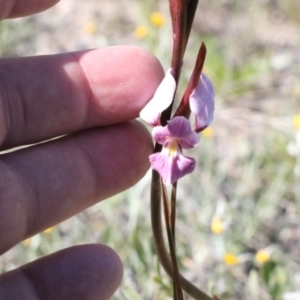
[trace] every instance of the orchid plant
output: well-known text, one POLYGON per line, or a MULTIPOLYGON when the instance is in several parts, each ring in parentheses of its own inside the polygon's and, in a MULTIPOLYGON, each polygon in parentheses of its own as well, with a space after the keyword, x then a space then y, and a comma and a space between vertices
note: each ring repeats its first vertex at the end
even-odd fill
POLYGON ((181 69, 183 62, 183 57, 199 0, 169 0, 173 32, 173 49, 171 67, 166 73, 165 77, 157 89, 153 97, 140 113, 140 117, 152 127, 152 134, 155 144, 154 153, 150 155, 149 159, 153 170, 152 174, 151 195, 151 214, 153 234, 157 252, 160 262, 168 274, 173 280, 174 300, 184 300, 182 289, 194 298, 201 300, 217 299, 217 296, 210 297, 182 276, 178 270, 175 247, 175 226, 177 181, 184 176, 194 171, 196 164, 195 159, 184 155, 182 149, 191 149, 198 145, 200 141, 198 133, 205 129, 213 121, 214 105, 214 94, 213 87, 210 81, 202 71, 206 54, 206 46, 202 43, 200 47, 193 72, 179 106, 171 118, 171 114, 181 69), (169 253, 166 248, 163 237, 161 217, 161 200, 163 200, 164 213, 169 247, 169 253), (167 191, 167 186, 172 186, 170 202, 167 191), (194 116, 194 122, 192 126, 189 119, 191 112, 194 116))
POLYGON ((208 78, 203 73, 200 77, 199 82, 189 98, 189 105, 191 110, 195 117, 195 125, 193 129, 187 118, 183 116, 176 116, 167 122, 166 126, 160 126, 160 118, 163 111, 170 106, 173 100, 176 87, 176 83, 172 74, 172 69, 169 69, 164 79, 158 88, 154 96, 141 112, 140 117, 150 125, 154 127, 152 132, 154 140, 163 147, 161 152, 157 152, 149 156, 152 168, 159 173, 165 185, 167 186, 172 184, 182 177, 192 172, 195 168, 196 163, 194 158, 187 157, 182 154, 182 148, 189 149, 198 145, 200 140, 197 133, 206 128, 211 122, 213 118, 214 104, 214 94, 212 85, 208 78))

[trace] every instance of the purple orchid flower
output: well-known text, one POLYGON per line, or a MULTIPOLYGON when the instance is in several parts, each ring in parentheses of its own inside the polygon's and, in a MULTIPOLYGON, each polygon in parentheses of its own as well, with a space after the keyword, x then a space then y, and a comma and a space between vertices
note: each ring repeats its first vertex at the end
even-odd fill
POLYGON ((214 109, 214 93, 212 85, 208 78, 202 73, 198 84, 192 93, 189 98, 189 103, 191 111, 195 116, 195 130, 191 129, 190 121, 182 116, 178 116, 170 120, 166 126, 159 126, 161 113, 170 105, 173 99, 176 88, 176 84, 171 72, 170 68, 165 77, 154 94, 154 96, 141 112, 140 117, 149 124, 154 127, 152 133, 154 140, 163 146, 162 151, 150 155, 149 158, 152 168, 158 172, 162 178, 165 185, 169 185, 174 183, 180 178, 190 173, 195 169, 196 163, 195 159, 182 155, 182 149, 189 149, 194 147, 198 144, 200 140, 197 133, 203 130, 212 122, 214 109))
POLYGON ((195 132, 199 132, 205 129, 211 123, 213 119, 214 107, 214 92, 213 87, 210 81, 205 74, 201 74, 200 79, 198 84, 192 93, 189 98, 189 103, 191 111, 195 117, 195 132))
POLYGON ((200 139, 196 132, 191 129, 190 122, 184 117, 176 117, 171 120, 168 123, 165 127, 160 126, 154 127, 152 134, 155 141, 163 146, 162 151, 153 154, 149 156, 150 161, 152 168, 158 172, 162 178, 165 185, 170 185, 185 175, 194 171, 196 163, 195 159, 182 155, 182 148, 189 149, 194 147, 199 143, 200 139))

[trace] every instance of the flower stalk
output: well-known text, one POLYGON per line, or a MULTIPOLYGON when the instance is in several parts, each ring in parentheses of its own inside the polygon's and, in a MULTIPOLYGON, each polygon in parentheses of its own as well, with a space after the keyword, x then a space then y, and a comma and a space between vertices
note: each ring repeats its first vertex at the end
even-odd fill
MULTIPOLYGON (((175 80, 177 87, 180 77, 180 73, 183 62, 183 58, 185 49, 185 44, 186 36, 185 38, 186 30, 186 23, 187 19, 188 5, 186 0, 169 0, 169 4, 172 22, 173 36, 173 47, 171 63, 172 74, 175 80)), ((171 116, 171 113, 174 101, 174 97, 172 102, 167 110, 162 114, 161 121, 161 125, 166 125, 171 116)))
POLYGON ((212 120, 214 108, 214 97, 213 88, 208 78, 202 72, 206 54, 206 48, 203 42, 199 50, 195 66, 188 85, 180 104, 172 119, 171 114, 177 87, 180 77, 180 73, 183 62, 183 58, 189 37, 198 2, 198 0, 169 0, 173 32, 173 47, 171 63, 171 67, 166 74, 165 78, 158 88, 153 98, 140 113, 140 117, 153 127, 153 137, 156 142, 154 152, 149 158, 153 169, 151 187, 151 217, 154 240, 159 260, 167 273, 173 280, 174 300, 184 300, 182 289, 194 298, 200 300, 211 300, 217 298, 211 298, 182 276, 179 272, 177 264, 175 239, 176 202, 177 180, 193 171, 196 164, 195 159, 182 154, 183 149, 189 149, 195 147, 199 142, 198 133, 207 127, 212 120), (169 247, 169 253, 166 248, 163 236, 163 229, 161 217, 162 213, 162 201, 169 247), (189 117, 192 112, 195 116, 194 128, 190 126, 189 117), (169 201, 166 186, 172 185, 171 197, 169 201))
MULTIPOLYGON (((158 258, 161 264, 168 275, 172 278, 173 276, 173 265, 166 247, 163 235, 163 229, 161 215, 162 215, 161 204, 161 197, 160 178, 159 174, 155 171, 152 172, 151 193, 151 217, 153 236, 158 258)), ((183 290, 196 300, 214 300, 218 298, 212 298, 198 288, 179 273, 180 282, 183 290)))

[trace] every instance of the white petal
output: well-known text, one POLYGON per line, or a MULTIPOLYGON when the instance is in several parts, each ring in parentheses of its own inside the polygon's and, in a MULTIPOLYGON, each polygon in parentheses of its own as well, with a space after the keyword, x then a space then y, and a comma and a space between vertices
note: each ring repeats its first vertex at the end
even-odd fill
POLYGON ((157 89, 153 97, 143 109, 140 113, 140 118, 147 122, 149 125, 155 126, 159 125, 159 121, 161 113, 167 108, 169 107, 173 99, 176 87, 176 83, 174 78, 171 73, 171 69, 169 69, 166 74, 164 78, 157 89))
POLYGON ((196 116, 196 122, 195 129, 197 132, 202 130, 208 126, 212 122, 213 118, 214 108, 214 92, 213 87, 209 79, 202 73, 200 80, 198 84, 190 96, 189 102, 191 111, 196 116))

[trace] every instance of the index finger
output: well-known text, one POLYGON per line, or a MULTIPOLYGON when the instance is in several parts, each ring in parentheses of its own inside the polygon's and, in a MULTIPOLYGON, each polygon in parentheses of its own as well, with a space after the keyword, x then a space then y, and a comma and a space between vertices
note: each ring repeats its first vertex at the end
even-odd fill
POLYGON ((16 146, 38 142, 61 135, 73 133, 77 131, 93 127, 120 123, 137 117, 140 110, 150 99, 163 76, 163 70, 157 59, 150 53, 139 48, 128 46, 116 46, 102 49, 46 56, 11 59, 4 59, 0 61, 0 138, 1 150, 16 146))

